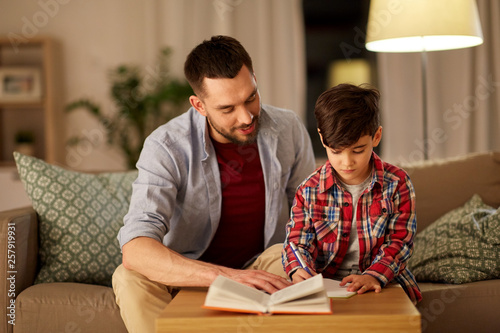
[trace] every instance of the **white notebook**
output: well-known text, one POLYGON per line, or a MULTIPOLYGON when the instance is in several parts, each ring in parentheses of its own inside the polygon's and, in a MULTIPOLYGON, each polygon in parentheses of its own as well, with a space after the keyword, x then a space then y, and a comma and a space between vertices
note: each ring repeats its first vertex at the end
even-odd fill
POLYGON ((347 298, 352 297, 352 296, 357 294, 357 292, 348 292, 347 289, 348 284, 345 286, 340 286, 340 281, 335 280, 326 278, 324 278, 323 281, 325 289, 327 293, 327 297, 332 298, 347 298))

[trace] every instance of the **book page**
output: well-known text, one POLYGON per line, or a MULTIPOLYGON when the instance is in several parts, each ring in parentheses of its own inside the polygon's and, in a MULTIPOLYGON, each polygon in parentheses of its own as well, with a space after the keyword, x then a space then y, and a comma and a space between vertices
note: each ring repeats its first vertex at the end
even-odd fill
POLYGON ((318 292, 324 290, 323 279, 320 273, 315 276, 290 286, 278 291, 271 295, 269 300, 270 304, 279 304, 304 297, 318 292))
POLYGON ((205 306, 221 308, 237 308, 244 310, 263 312, 267 312, 267 306, 270 296, 264 292, 240 283, 225 277, 219 275, 209 288, 205 302, 205 306))
POLYGON ((203 307, 228 311, 267 313, 271 312, 282 313, 319 313, 324 314, 331 313, 330 301, 327 297, 323 284, 323 279, 321 274, 283 289, 271 295, 256 289, 222 276, 218 276, 210 286, 203 307))
POLYGON ((332 314, 329 297, 328 299, 324 290, 323 290, 314 294, 303 297, 299 299, 288 302, 277 304, 270 305, 269 312, 274 313, 294 313, 307 314, 305 313, 314 314, 332 314))

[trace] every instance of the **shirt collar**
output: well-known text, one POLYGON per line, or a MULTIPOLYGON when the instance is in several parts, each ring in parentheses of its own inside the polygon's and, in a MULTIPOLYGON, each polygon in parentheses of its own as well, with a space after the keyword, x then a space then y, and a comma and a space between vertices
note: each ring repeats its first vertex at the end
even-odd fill
POLYGON ((378 155, 374 152, 372 152, 372 157, 371 159, 374 166, 372 173, 374 179, 372 181, 372 186, 377 183, 379 184, 381 188, 383 188, 384 178, 384 165, 382 161, 378 155))

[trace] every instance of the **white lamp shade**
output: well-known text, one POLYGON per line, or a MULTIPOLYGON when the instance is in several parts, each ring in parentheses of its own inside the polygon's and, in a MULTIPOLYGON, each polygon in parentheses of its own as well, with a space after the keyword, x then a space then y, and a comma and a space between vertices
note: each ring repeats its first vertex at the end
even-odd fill
POLYGON ((366 43, 366 48, 371 51, 378 52, 412 52, 444 50, 471 47, 482 44, 483 36, 477 6, 475 0, 371 0, 367 30, 366 43))

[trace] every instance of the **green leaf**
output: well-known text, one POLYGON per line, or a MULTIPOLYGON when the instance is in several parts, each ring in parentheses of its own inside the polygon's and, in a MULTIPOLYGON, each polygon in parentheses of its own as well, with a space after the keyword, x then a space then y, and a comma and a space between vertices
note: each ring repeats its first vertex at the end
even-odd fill
MULTIPOLYGON (((95 117, 105 129, 108 143, 119 147, 126 159, 128 168, 134 168, 141 151, 145 139, 154 129, 185 111, 188 105, 188 97, 193 94, 192 89, 186 81, 172 78, 169 71, 169 64, 172 51, 168 46, 159 51, 158 65, 142 69, 135 65, 119 65, 109 71, 110 87, 110 94, 114 104, 114 111, 103 113, 100 106, 89 99, 83 98, 70 103, 65 107, 66 113, 81 109, 85 110, 95 117)), ((80 144, 77 139, 73 138, 67 143, 80 144)))

